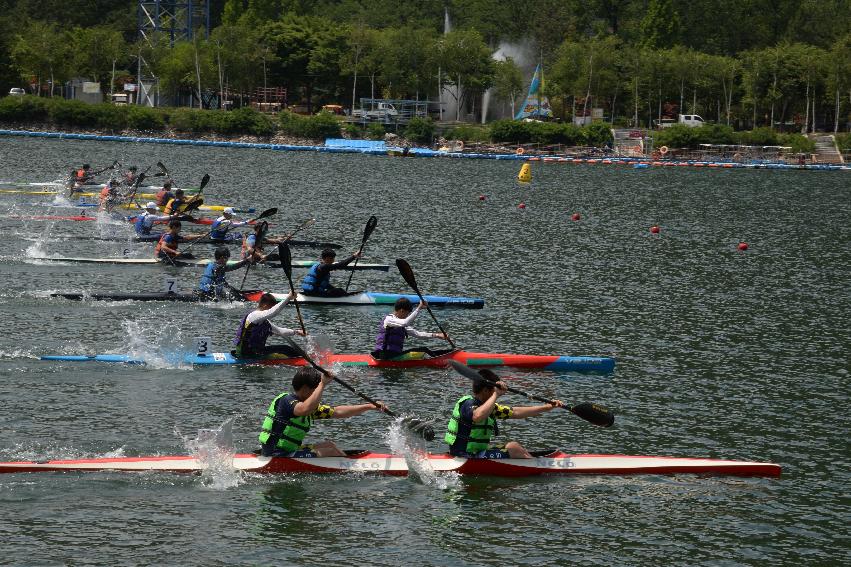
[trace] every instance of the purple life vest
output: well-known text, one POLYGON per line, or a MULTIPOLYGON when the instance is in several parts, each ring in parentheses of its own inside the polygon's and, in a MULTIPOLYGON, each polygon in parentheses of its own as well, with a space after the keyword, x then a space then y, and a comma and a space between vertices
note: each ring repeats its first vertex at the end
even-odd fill
POLYGON ((265 320, 259 323, 251 324, 246 328, 246 322, 249 312, 242 320, 239 328, 233 341, 237 356, 247 356, 263 349, 271 332, 271 325, 269 321, 265 320))
POLYGON ((404 342, 407 335, 405 328, 396 326, 385 327, 383 319, 379 326, 379 330, 377 336, 375 350, 392 353, 401 353, 404 349, 404 342))

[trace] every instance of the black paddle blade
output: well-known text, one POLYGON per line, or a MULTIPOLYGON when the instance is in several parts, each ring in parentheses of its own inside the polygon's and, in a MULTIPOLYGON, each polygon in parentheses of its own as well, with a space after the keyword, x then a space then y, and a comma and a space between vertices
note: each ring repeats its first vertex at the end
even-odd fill
POLYGON ((364 230, 363 239, 364 243, 369 239, 372 233, 375 229, 378 221, 377 217, 373 215, 369 218, 364 230))
POLYGON ((614 415, 606 408, 597 404, 585 402, 571 407, 570 406, 569 411, 581 418, 595 425, 603 427, 609 427, 613 425, 614 421, 614 415))
POLYGON ((285 243, 278 244, 279 259, 282 267, 289 281, 291 281, 292 275, 292 259, 291 252, 289 246, 285 243))
POLYGON ((450 360, 449 363, 455 371, 464 376, 472 380, 476 380, 477 381, 483 379, 479 372, 455 360, 450 360))
POLYGON ((258 220, 262 219, 267 218, 274 215, 278 213, 278 208, 274 207, 268 209, 264 211, 257 217, 253 220, 258 220))
POLYGON ((203 191, 203 190, 209 182, 210 180, 210 176, 209 174, 205 174, 201 181, 199 192, 203 191))
POLYGON ((407 417, 402 419, 401 424, 406 429, 428 441, 432 441, 435 437, 435 433, 429 422, 417 418, 407 417))
POLYGON ((203 199, 199 198, 192 201, 185 206, 182 213, 188 213, 194 210, 199 208, 204 203, 203 199))
POLYGON ((418 289, 415 276, 412 269, 406 260, 400 258, 396 260, 396 265, 399 271, 403 278, 409 286, 413 289, 418 292, 418 289))
POLYGON ((165 165, 160 161, 158 161, 156 165, 161 171, 161 175, 169 176, 169 172, 165 165))

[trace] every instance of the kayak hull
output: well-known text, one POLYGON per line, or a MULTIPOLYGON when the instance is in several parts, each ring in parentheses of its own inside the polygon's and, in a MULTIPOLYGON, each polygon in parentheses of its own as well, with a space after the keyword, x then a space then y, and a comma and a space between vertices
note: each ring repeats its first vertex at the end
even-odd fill
MULTIPOLYGON (((568 454, 558 450, 528 459, 469 459, 443 454, 428 453, 421 464, 435 471, 474 476, 523 477, 554 474, 563 475, 591 474, 595 475, 686 474, 764 477, 778 477, 781 473, 781 466, 773 463, 694 458, 589 454, 568 454)), ((399 476, 407 476, 410 467, 403 456, 365 451, 353 452, 343 457, 292 458, 284 457, 264 457, 252 454, 238 454, 233 457, 233 469, 248 473, 265 474, 291 474, 300 473, 319 474, 368 473, 399 476)), ((192 456, 158 456, 38 461, 0 462, 0 473, 67 472, 94 472, 99 471, 197 473, 204 471, 207 465, 192 456)))
MULTIPOLYGON (((304 295, 300 293, 297 296, 297 301, 302 304, 315 305, 382 305, 391 306, 400 298, 408 298, 415 306, 419 301, 419 297, 411 294, 402 294, 375 292, 356 292, 340 297, 328 297, 304 295)), ((424 299, 433 307, 448 307, 457 308, 480 309, 484 308, 484 299, 462 297, 426 295, 424 299)), ((258 301, 263 292, 258 291, 245 295, 249 301, 258 301)), ((288 294, 282 293, 273 293, 277 301, 283 301, 288 294)))
MULTIPOLYGON (((73 300, 114 301, 165 301, 188 302, 208 302, 216 300, 207 299, 195 293, 170 293, 164 292, 142 293, 68 293, 56 292, 49 296, 73 300)), ((372 292, 359 292, 340 297, 317 297, 298 294, 297 300, 300 304, 313 305, 348 306, 377 305, 392 305, 399 297, 408 297, 412 302, 419 299, 415 296, 372 292)), ((451 297, 446 296, 424 296, 430 305, 436 307, 480 309, 484 307, 484 300, 477 298, 451 297)), ((244 301, 257 302, 264 292, 259 290, 242 291, 244 301)), ((285 298, 287 294, 273 294, 279 302, 285 298)))
MULTIPOLYGON (((390 360, 377 360, 369 354, 337 354, 329 356, 321 361, 327 365, 337 364, 348 367, 396 368, 403 369, 424 367, 439 368, 448 366, 451 360, 473 367, 509 367, 522 369, 551 371, 608 374, 615 370, 615 359, 610 357, 551 355, 497 354, 458 350, 447 354, 431 358, 420 358, 413 356, 407 358, 390 360)), ((217 352, 206 355, 183 355, 165 356, 166 360, 174 358, 174 362, 199 366, 246 365, 269 365, 302 366, 308 365, 304 358, 291 358, 283 357, 260 359, 236 358, 230 353, 217 352)), ((145 364, 144 360, 125 355, 115 354, 101 355, 52 355, 42 356, 40 360, 78 362, 101 362, 135 364, 145 364)))

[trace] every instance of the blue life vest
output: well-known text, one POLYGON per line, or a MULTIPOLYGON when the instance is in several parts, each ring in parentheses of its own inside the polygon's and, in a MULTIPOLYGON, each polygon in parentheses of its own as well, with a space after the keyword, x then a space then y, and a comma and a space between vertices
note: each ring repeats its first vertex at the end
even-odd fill
POLYGON ((227 229, 218 229, 222 224, 226 222, 226 227, 230 227, 232 223, 230 220, 226 219, 223 216, 218 218, 213 222, 211 226, 210 237, 212 239, 221 240, 227 237, 227 229))
POLYGON ((319 293, 321 294, 327 292, 330 285, 330 270, 326 272, 325 276, 321 279, 319 279, 318 272, 321 263, 317 262, 312 266, 302 282, 302 291, 308 293, 319 293))
POLYGON ((225 283, 225 274, 224 267, 220 266, 215 262, 211 262, 206 267, 199 284, 199 289, 204 292, 210 292, 215 291, 217 295, 223 291, 223 287, 225 283))
POLYGON ((375 350, 384 352, 401 354, 404 349, 404 342, 407 336, 405 328, 397 326, 385 327, 383 319, 379 325, 379 329, 376 340, 375 350))
POLYGON ((247 324, 248 313, 242 320, 233 342, 237 356, 251 356, 264 348, 271 331, 271 323, 267 320, 254 324, 247 324))
POLYGON ((134 228, 138 236, 139 235, 150 235, 153 227, 153 217, 156 216, 145 212, 137 217, 134 223, 134 228), (147 220, 150 218, 152 220, 147 220))

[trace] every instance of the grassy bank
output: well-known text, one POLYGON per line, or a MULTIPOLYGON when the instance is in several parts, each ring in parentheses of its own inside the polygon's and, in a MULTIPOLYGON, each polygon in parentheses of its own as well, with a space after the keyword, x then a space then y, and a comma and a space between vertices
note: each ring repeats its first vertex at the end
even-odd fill
MULTIPOLYGON (((113 132, 132 130, 150 133, 173 132, 191 135, 218 135, 228 137, 243 135, 266 137, 284 135, 315 142, 344 135, 353 138, 382 139, 386 133, 383 124, 371 123, 364 127, 354 123, 343 124, 334 115, 322 113, 310 117, 284 111, 273 117, 248 108, 227 111, 180 108, 153 108, 141 106, 117 106, 110 104, 91 104, 58 98, 41 98, 27 95, 19 97, 10 96, 0 99, 0 123, 25 124, 47 124, 60 128, 79 128, 113 132)), ((581 127, 570 124, 499 120, 486 125, 457 125, 443 131, 442 136, 449 140, 515 145, 529 144, 602 147, 613 142, 608 123, 597 123, 581 127)), ((780 134, 766 127, 737 133, 730 126, 708 125, 696 128, 676 125, 654 132, 654 146, 659 147, 697 149, 702 144, 718 144, 768 146, 790 146, 794 152, 814 152, 814 143, 801 134, 780 134)), ((437 126, 429 119, 414 118, 400 134, 417 144, 432 145, 437 126)), ((851 149, 851 135, 839 135, 836 140, 840 148, 851 149)))

